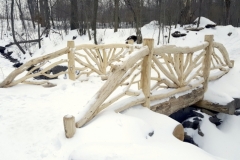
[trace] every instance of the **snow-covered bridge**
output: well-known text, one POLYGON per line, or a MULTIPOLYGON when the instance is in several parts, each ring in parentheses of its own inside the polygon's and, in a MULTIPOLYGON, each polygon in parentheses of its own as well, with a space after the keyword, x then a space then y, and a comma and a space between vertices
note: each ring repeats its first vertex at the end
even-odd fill
POLYGON ((133 106, 140 104, 156 112, 169 115, 182 108, 195 104, 201 107, 221 112, 232 114, 234 111, 234 105, 228 106, 216 106, 203 101, 204 93, 207 90, 208 82, 219 78, 225 74, 233 67, 234 61, 229 60, 228 53, 223 45, 213 41, 213 35, 206 35, 203 43, 193 47, 180 47, 169 45, 158 47, 154 47, 154 39, 144 39, 143 46, 137 47, 132 44, 117 44, 101 45, 83 44, 75 46, 74 41, 69 41, 67 47, 53 53, 40 57, 31 60, 21 66, 8 75, 4 81, 0 83, 0 87, 10 87, 20 83, 25 83, 42 85, 47 86, 53 86, 49 81, 45 81, 34 80, 34 77, 43 76, 48 79, 60 76, 62 74, 68 74, 71 80, 75 80, 84 75, 90 76, 92 74, 96 74, 100 76, 102 80, 106 80, 106 82, 85 106, 87 109, 85 115, 76 118, 77 121, 75 125, 75 118, 71 116, 64 117, 65 129, 69 137, 73 136, 75 127, 81 127, 102 111, 109 108, 113 109, 117 112, 121 112, 133 106), (68 66, 68 70, 54 74, 51 73, 51 69, 60 64, 65 64, 68 66), (51 62, 50 66, 47 62, 51 62))

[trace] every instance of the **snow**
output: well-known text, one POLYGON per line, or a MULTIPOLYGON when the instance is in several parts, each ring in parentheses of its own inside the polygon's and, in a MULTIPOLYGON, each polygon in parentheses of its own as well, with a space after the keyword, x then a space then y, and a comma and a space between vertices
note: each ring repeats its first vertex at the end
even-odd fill
MULTIPOLYGON (((10 88, 0 88, 0 159, 12 160, 19 159, 23 160, 27 159, 36 160, 96 160, 144 160, 148 159, 155 160, 159 159, 210 160, 222 159, 233 160, 239 159, 240 155, 239 149, 240 147, 240 116, 221 114, 217 116, 222 119, 223 123, 217 127, 213 124, 209 122, 209 116, 205 113, 201 123, 201 129, 205 136, 202 137, 192 131, 193 138, 199 147, 178 140, 172 134, 174 128, 179 123, 167 116, 153 112, 139 105, 133 107, 121 113, 115 113, 113 108, 105 110, 98 115, 83 127, 77 130, 73 138, 69 139, 65 138, 63 124, 63 118, 65 115, 69 116, 82 117, 87 110, 86 106, 95 100, 94 95, 104 83, 99 76, 93 75, 73 81, 63 78, 50 81, 58 85, 56 87, 46 88, 39 86, 23 84, 19 84, 10 88), (152 137, 148 133, 153 133, 152 137)), ((214 40, 223 44, 226 48, 230 55, 230 59, 236 60, 234 66, 229 73, 217 80, 210 82, 206 93, 203 99, 213 102, 223 104, 229 103, 232 99, 240 97, 240 48, 239 44, 240 40, 240 29, 229 26, 218 26, 214 29, 205 29, 198 32, 189 32, 185 38, 171 38, 170 44, 174 44, 180 46, 193 46, 198 45, 204 42, 204 35, 210 34, 214 34, 214 40), (230 32, 232 32, 231 36, 226 35, 230 32)), ((29 51, 35 51, 34 58, 57 50, 66 47, 67 41, 72 39, 73 36, 77 35, 77 31, 70 31, 69 35, 62 36, 52 33, 49 38, 44 38, 42 48, 37 50, 37 46, 33 46, 29 51)), ((125 39, 134 33, 134 29, 120 29, 117 33, 113 33, 113 29, 102 29, 98 31, 98 38, 102 44, 117 43, 125 43, 125 39)), ((158 27, 154 21, 142 28, 142 33, 144 38, 155 38, 155 46, 157 46, 158 27)), ((0 56, 0 83, 14 69, 9 61, 0 56)), ((80 44, 93 43, 93 41, 89 41, 87 36, 78 36, 74 44, 80 44)), ((0 46, 8 43, 11 36, 0 41, 0 46)), ((207 24, 211 21, 203 17, 201 19, 201 25, 207 24)), ((18 53, 13 45, 12 47, 13 55, 17 57, 18 53)), ((182 32, 187 32, 178 27, 171 32, 178 30, 182 32)), ((25 62, 30 58, 26 56, 22 61, 25 62)))

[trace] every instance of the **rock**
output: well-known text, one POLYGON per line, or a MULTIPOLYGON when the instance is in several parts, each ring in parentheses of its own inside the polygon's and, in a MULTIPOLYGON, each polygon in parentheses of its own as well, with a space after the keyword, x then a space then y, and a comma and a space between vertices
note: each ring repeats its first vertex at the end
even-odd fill
MULTIPOLYGON (((58 65, 54 67, 53 68, 46 72, 46 74, 57 74, 63 71, 64 73, 68 68, 69 67, 65 66, 58 65)), ((43 79, 45 80, 56 79, 59 77, 57 76, 53 78, 50 78, 46 76, 42 75, 40 75, 38 76, 33 77, 37 80, 41 80, 43 79)), ((42 71, 39 69, 37 69, 32 72, 35 73, 42 71)), ((28 69, 29 70, 30 70, 35 66, 33 66, 28 69)))
POLYGON ((7 48, 0 46, 0 53, 4 53, 5 49, 7 48))
POLYGON ((203 114, 193 111, 193 114, 198 117, 203 118, 204 118, 203 114))
POLYGON ((131 40, 134 42, 138 41, 137 40, 137 36, 133 35, 130 36, 125 40, 127 45, 128 43, 128 41, 131 40))
MULTIPOLYGON (((11 56, 12 52, 9 52, 5 53, 5 49, 3 50, 2 51, 0 47, 0 53, 3 57, 7 59, 11 62, 14 63, 18 63, 19 61, 11 56)), ((2 50, 4 48, 3 46, 2 50)))
POLYGON ((56 65, 58 66, 53 67, 50 71, 50 73, 55 74, 57 74, 63 71, 65 71, 69 68, 66 66, 56 65))
POLYGON ((151 136, 149 137, 153 136, 154 132, 153 130, 152 132, 151 132, 147 135, 151 136))
POLYGON ((199 124, 198 129, 198 134, 203 137, 204 135, 205 134, 201 131, 200 126, 199 124))
POLYGON ((176 38, 186 36, 186 34, 184 33, 180 33, 179 31, 175 31, 175 32, 171 34, 172 36, 176 38))
POLYGON ((191 136, 187 135, 186 131, 184 134, 184 142, 187 142, 192 144, 198 146, 198 144, 196 144, 191 136))
POLYGON ((204 27, 207 28, 215 28, 216 26, 216 24, 208 24, 204 27))
POLYGON ((188 121, 184 121, 182 124, 184 128, 191 128, 195 130, 199 127, 199 121, 195 121, 191 122, 187 120, 188 121))
POLYGON ((222 122, 222 120, 220 119, 215 115, 211 117, 209 117, 209 121, 217 126, 219 126, 222 122))
POLYGON ((13 67, 18 68, 23 64, 23 63, 18 62, 14 64, 13 67))
POLYGON ((205 29, 202 27, 187 27, 189 28, 185 28, 185 30, 194 31, 199 31, 205 29))
POLYGON ((75 40, 77 37, 78 36, 73 36, 72 40, 75 40))
POLYGON ((228 36, 231 36, 232 34, 232 32, 230 32, 229 31, 228 36))
POLYGON ((188 107, 186 108, 181 109, 174 113, 169 116, 170 117, 175 120, 179 122, 180 123, 181 123, 188 119, 189 118, 194 117, 198 117, 202 118, 205 117, 201 114, 195 111, 198 110, 194 107, 188 107))
POLYGON ((173 135, 178 139, 182 141, 184 140, 184 129, 182 125, 183 124, 179 124, 174 128, 173 133, 173 135))

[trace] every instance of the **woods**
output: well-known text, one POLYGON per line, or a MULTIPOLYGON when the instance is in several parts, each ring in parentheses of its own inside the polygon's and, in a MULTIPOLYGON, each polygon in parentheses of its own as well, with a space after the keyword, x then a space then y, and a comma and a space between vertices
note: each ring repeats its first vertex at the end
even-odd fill
MULTIPOLYGON (((69 30, 77 29, 80 36, 88 34, 89 39, 94 39, 94 43, 97 44, 97 29, 102 28, 111 28, 115 30, 112 32, 117 32, 119 28, 135 28, 135 34, 138 36, 137 43, 142 43, 141 27, 146 24, 155 20, 159 25, 159 38, 162 31, 163 26, 168 26, 167 30, 171 30, 172 26, 179 24, 183 26, 187 24, 192 24, 195 19, 202 16, 212 20, 218 25, 232 25, 236 27, 239 27, 240 11, 240 1, 236 0, 177 0, 179 1, 173 0, 27 0, 23 1, 17 0, 1 0, 5 3, 1 3, 2 12, 0 13, 1 21, 7 20, 6 31, 12 31, 14 42, 22 53, 25 54, 27 47, 25 48, 18 44, 18 41, 25 41, 30 43, 37 41, 41 49, 41 43, 40 41, 43 36, 47 37, 51 29, 62 30, 68 35, 69 30), (14 30, 15 20, 21 21, 21 26, 26 36, 20 36, 18 32, 14 30), (31 37, 27 28, 34 28, 38 34, 38 37, 31 37)), ((197 23, 199 26, 199 21, 197 23)))

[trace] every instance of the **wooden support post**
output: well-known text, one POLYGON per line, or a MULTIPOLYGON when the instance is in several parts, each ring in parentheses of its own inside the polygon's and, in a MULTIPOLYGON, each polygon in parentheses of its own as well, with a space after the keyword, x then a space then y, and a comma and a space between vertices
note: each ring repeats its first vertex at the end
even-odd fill
MULTIPOLYGON (((135 42, 131 39, 129 40, 127 40, 127 44, 133 45, 134 43, 135 42)), ((129 54, 131 54, 134 50, 134 46, 132 46, 130 51, 129 54)))
POLYGON ((107 55, 105 50, 104 48, 102 53, 103 55, 103 72, 105 76, 107 72, 106 69, 107 71, 108 62, 107 55))
POLYGON ((127 40, 127 43, 133 45, 134 44, 134 40, 130 39, 131 40, 127 40))
POLYGON ((69 47, 68 58, 69 62, 68 60, 68 69, 69 79, 74 80, 72 81, 76 80, 75 73, 75 60, 74 51, 75 45, 74 41, 68 41, 67 46, 69 47))
POLYGON ((144 57, 142 65, 141 76, 140 88, 142 89, 146 99, 145 103, 143 103, 143 106, 150 108, 150 89, 151 73, 151 67, 153 52, 154 43, 154 39, 144 39, 143 42, 144 47, 146 45, 147 45, 149 49, 149 53, 148 55, 144 57))
POLYGON ((66 138, 72 138, 74 135, 76 131, 75 122, 75 117, 71 115, 67 115, 63 117, 63 119, 65 134, 66 138))
POLYGON ((208 85, 210 71, 211 63, 211 58, 213 50, 213 35, 205 35, 205 42, 206 40, 209 44, 207 48, 206 46, 206 54, 204 60, 204 67, 203 74, 204 80, 203 87, 205 92, 206 92, 208 85))

